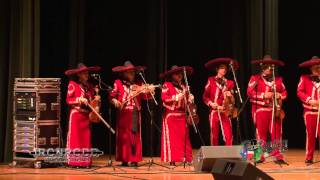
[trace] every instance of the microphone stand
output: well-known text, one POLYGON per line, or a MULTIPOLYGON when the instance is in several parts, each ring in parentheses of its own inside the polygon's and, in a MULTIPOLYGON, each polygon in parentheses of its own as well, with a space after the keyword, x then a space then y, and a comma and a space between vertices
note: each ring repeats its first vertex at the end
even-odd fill
MULTIPOLYGON (((272 112, 271 129, 271 135, 272 137, 273 127, 275 130, 274 129, 275 137, 277 137, 277 125, 275 121, 280 121, 280 125, 282 126, 282 121, 279 114, 279 118, 278 120, 276 116, 277 110, 277 109, 279 105, 277 101, 277 96, 276 96, 277 91, 276 86, 275 69, 275 65, 272 65, 272 70, 273 82, 273 94, 274 92, 273 99, 273 107, 272 112)), ((283 138, 281 136, 279 139, 279 142, 278 141, 277 139, 275 140, 276 142, 275 146, 282 148, 282 143, 281 139, 283 138), (281 144, 277 145, 279 144, 276 143, 281 143, 281 144)), ((280 167, 282 167, 282 164, 290 165, 288 163, 283 160, 277 160, 277 162, 275 163, 279 164, 280 167)), ((318 114, 317 123, 319 122, 319 112, 318 114)), ((278 149, 279 151, 279 153, 281 153, 280 149, 278 149)), ((317 138, 317 135, 316 136, 317 138)))
MULTIPOLYGON (((238 95, 240 103, 241 104, 243 103, 243 99, 242 98, 240 89, 238 83, 235 72, 234 68, 233 63, 231 60, 229 65, 231 69, 233 76, 234 81, 236 86, 237 91, 236 92, 238 95)), ((240 126, 240 119, 238 115, 236 119, 237 125, 237 139, 239 144, 241 144, 242 139, 241 135, 240 126)))
MULTIPOLYGON (((120 168, 113 165, 112 156, 112 147, 111 138, 112 136, 110 130, 108 133, 108 143, 107 141, 108 149, 108 156, 107 165, 106 163, 105 167, 109 167, 113 168, 114 172, 117 169, 122 170, 120 171, 127 172, 120 168)), ((97 74, 93 74, 92 77, 96 80, 97 80, 99 84, 98 85, 100 89, 105 91, 105 92, 109 93, 111 92, 113 88, 109 85, 102 81, 101 76, 97 74), (100 85, 102 85, 106 88, 104 88, 100 85)), ((111 126, 112 124, 112 114, 111 116, 112 109, 110 104, 109 103, 108 110, 108 122, 111 126)))
MULTIPOLYGON (((246 106, 250 98, 248 95, 245 100, 242 104, 239 110, 237 115, 237 119, 238 119, 246 106)), ((258 83, 261 79, 261 75, 260 74, 259 79, 257 79, 253 85, 253 88, 251 89, 255 89, 256 97, 258 92, 257 86, 258 88, 258 83)), ((257 161, 258 160, 254 159, 254 163, 255 167, 257 163, 257 161)), ((257 98, 256 101, 255 105, 257 106, 257 98)))
MULTIPOLYGON (((317 137, 318 138, 318 153, 314 159, 315 159, 317 160, 316 161, 309 164, 306 165, 309 166, 320 163, 319 159, 318 161, 317 158, 318 160, 318 156, 320 152, 320 137, 319 139, 318 137, 318 133, 319 129, 318 127, 320 118, 320 102, 319 104, 318 102, 317 111, 317 117, 316 128, 316 132, 315 137, 317 141, 317 137)), ((319 102, 320 99, 320 90, 317 90, 317 101, 319 102)), ((319 79, 316 81, 317 83, 320 82, 320 80, 319 82, 320 76, 316 77, 319 79)))
MULTIPOLYGON (((186 107, 185 110, 186 121, 185 126, 184 144, 184 152, 183 163, 183 167, 186 168, 187 161, 186 156, 187 156, 186 152, 187 144, 187 136, 188 126, 187 119, 190 117, 195 133, 199 135, 200 139, 202 142, 203 145, 204 143, 202 137, 196 126, 194 122, 194 120, 191 114, 192 114, 189 106, 188 105, 188 101, 186 95, 184 95, 184 102, 186 107)), ((186 70, 184 67, 183 71, 184 81, 185 79, 186 91, 189 95, 190 93, 190 91, 187 77, 186 70)))
POLYGON ((238 83, 235 72, 233 64, 233 62, 230 62, 229 66, 230 66, 232 72, 236 87, 238 96, 241 104, 242 104, 243 100, 242 98, 240 89, 238 83))
MULTIPOLYGON (((149 99, 147 98, 146 100, 147 104, 147 108, 149 113, 150 119, 150 142, 149 146, 150 150, 150 159, 145 163, 139 166, 139 167, 143 166, 148 165, 148 170, 150 170, 152 165, 154 165, 162 167, 169 169, 171 169, 170 168, 166 166, 155 162, 153 158, 154 154, 153 139, 153 130, 155 126, 160 134, 160 129, 154 122, 153 110, 150 109, 149 103, 149 99)), ((147 83, 143 74, 145 73, 140 71, 138 73, 141 78, 142 79, 144 84, 148 84, 147 83)), ((155 98, 153 94, 151 93, 150 93, 152 97, 155 104, 156 105, 158 105, 158 103, 155 98)))
MULTIPOLYGON (((276 128, 276 125, 274 125, 275 124, 274 122, 276 117, 276 111, 277 109, 276 108, 278 107, 278 103, 277 103, 277 97, 276 97, 277 90, 276 90, 275 70, 274 70, 274 65, 272 67, 273 88, 272 89, 273 89, 273 104, 272 104, 271 135, 273 133, 273 128, 274 128, 274 126, 275 126, 275 128, 276 128)), ((276 133, 276 129, 275 129, 275 133, 276 133)), ((275 136, 277 136, 275 135, 275 136)))

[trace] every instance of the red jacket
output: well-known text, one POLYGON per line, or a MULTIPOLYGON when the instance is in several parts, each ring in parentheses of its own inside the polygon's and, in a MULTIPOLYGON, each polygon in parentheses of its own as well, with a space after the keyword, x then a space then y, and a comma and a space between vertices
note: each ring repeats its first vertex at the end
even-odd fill
POLYGON ((307 110, 317 110, 318 107, 309 105, 308 102, 310 100, 319 100, 320 83, 317 83, 311 80, 310 75, 302 75, 300 78, 300 82, 299 82, 297 90, 297 94, 300 100, 302 101, 304 109, 307 110))
POLYGON ((203 94, 203 100, 206 105, 210 106, 211 103, 217 103, 219 106, 223 105, 224 96, 224 92, 227 91, 231 91, 233 94, 234 83, 232 80, 228 80, 224 78, 223 79, 225 86, 220 85, 216 80, 217 79, 216 76, 211 76, 213 77, 209 77, 207 83, 205 87, 205 90, 203 94))
MULTIPOLYGON (((174 86, 175 85, 171 82, 165 82, 162 87, 162 91, 161 96, 163 103, 164 108, 168 111, 177 112, 185 112, 185 106, 184 99, 177 100, 177 96, 179 94, 184 92, 182 91, 186 91, 186 86, 182 85, 181 84, 182 89, 180 89, 174 86)), ((188 95, 186 96, 187 100, 188 100, 188 95)))
MULTIPOLYGON (((273 92, 273 81, 269 82, 263 78, 261 74, 259 74, 251 76, 248 86, 247 90, 247 94, 250 98, 250 101, 254 107, 260 108, 261 107, 267 107, 271 108, 272 106, 272 101, 266 100, 264 98, 264 94, 267 92, 273 92)), ((281 77, 277 77, 275 78, 276 84, 276 92, 280 93, 281 99, 286 99, 287 95, 287 92, 284 84, 281 77)))
MULTIPOLYGON (((132 93, 130 93, 133 84, 130 84, 125 81, 119 80, 115 80, 113 89, 109 95, 109 100, 115 99, 122 103, 124 102, 132 96, 132 93)), ((129 110, 133 110, 135 106, 138 110, 141 110, 141 99, 150 99, 151 95, 149 94, 144 94, 142 93, 139 95, 127 102, 123 108, 123 110, 125 109, 129 110)), ((138 83, 134 85, 141 85, 141 83, 138 83)))
POLYGON ((71 106, 73 108, 75 108, 79 110, 82 109, 86 109, 86 107, 85 107, 79 103, 79 98, 82 97, 88 99, 89 103, 94 97, 94 89, 92 85, 88 83, 87 87, 83 87, 79 84, 73 81, 70 81, 68 87, 68 91, 66 99, 67 104, 71 106), (84 89, 85 88, 87 89, 84 89))

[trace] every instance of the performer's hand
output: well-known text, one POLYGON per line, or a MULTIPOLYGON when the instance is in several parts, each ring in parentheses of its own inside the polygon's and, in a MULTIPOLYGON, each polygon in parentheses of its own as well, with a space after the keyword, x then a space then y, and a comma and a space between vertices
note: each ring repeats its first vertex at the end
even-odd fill
POLYGON ((208 105, 213 109, 217 109, 217 105, 218 107, 217 103, 212 103, 212 102, 208 105))
POLYGON ((188 100, 191 104, 194 100, 194 96, 191 94, 189 94, 188 100))
POLYGON ((179 101, 183 99, 184 98, 184 94, 182 93, 180 93, 176 95, 176 101, 179 101))
POLYGON ((95 97, 94 95, 94 99, 97 101, 101 101, 101 96, 100 95, 96 95, 95 97))
POLYGON ((276 98, 279 99, 281 98, 281 94, 277 92, 276 94, 276 98))
POLYGON ((151 85, 147 85, 147 92, 151 93, 152 94, 156 93, 155 92, 155 86, 151 85))
POLYGON ((229 91, 225 91, 224 94, 225 96, 230 97, 232 96, 232 93, 229 91))
POLYGON ((80 97, 78 101, 79 101, 80 104, 86 104, 84 105, 88 104, 88 100, 86 98, 80 97))
POLYGON ((267 99, 271 99, 273 97, 273 93, 271 92, 267 92, 264 94, 264 98, 267 99))
POLYGON ((309 100, 308 103, 312 106, 318 106, 318 101, 316 100, 309 100))
POLYGON ((112 99, 112 103, 116 108, 120 108, 121 107, 121 103, 117 100, 116 99, 112 99))
POLYGON ((219 111, 223 111, 224 109, 224 107, 222 106, 217 106, 217 110, 219 111))

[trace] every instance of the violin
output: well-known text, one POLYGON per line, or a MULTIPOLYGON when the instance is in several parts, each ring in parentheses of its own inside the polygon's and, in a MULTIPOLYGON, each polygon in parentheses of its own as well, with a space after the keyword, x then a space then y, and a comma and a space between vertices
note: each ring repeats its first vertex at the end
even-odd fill
POLYGON ((285 117, 285 113, 283 109, 282 108, 282 104, 283 102, 281 98, 278 98, 277 101, 277 105, 275 115, 277 117, 281 120, 283 120, 285 117))
POLYGON ((133 85, 132 84, 131 93, 136 96, 142 93, 146 93, 148 90, 153 89, 161 86, 159 85, 150 84, 136 85, 137 84, 133 85))
MULTIPOLYGON (((158 88, 162 86, 160 85, 148 84, 138 85, 134 84, 136 85, 132 85, 129 98, 125 100, 125 101, 121 103, 121 108, 127 103, 134 98, 138 96, 142 93, 146 93, 150 91, 150 89, 158 88)), ((149 92, 152 93, 154 92, 149 92)))
POLYGON ((310 78, 311 81, 318 83, 320 82, 320 80, 319 76, 311 75, 310 78))
POLYGON ((237 118, 238 114, 238 110, 235 106, 235 98, 232 96, 228 96, 224 95, 223 105, 224 109, 224 112, 226 115, 227 116, 233 119, 233 118, 237 118))
POLYGON ((196 125, 199 123, 200 119, 197 113, 197 107, 195 103, 194 102, 190 103, 190 101, 187 106, 189 107, 190 113, 188 110, 188 115, 187 122, 189 125, 193 125, 192 123, 192 119, 193 121, 196 125))
MULTIPOLYGON (((274 83, 273 88, 273 95, 272 99, 266 99, 264 100, 266 104, 274 103, 272 104, 275 106, 276 106, 274 110, 275 110, 274 113, 275 117, 280 118, 278 119, 283 120, 285 117, 285 113, 283 109, 282 110, 282 105, 283 103, 281 97, 276 97, 276 86, 274 83)), ((264 91, 267 92, 267 91, 268 90, 264 91)))
MULTIPOLYGON (((186 103, 187 113, 187 124, 192 126, 194 121, 195 126, 196 125, 199 123, 200 119, 197 113, 197 105, 193 102, 195 101, 189 102, 191 101, 186 100, 187 104, 186 103), (192 121, 193 119, 193 122, 192 121)), ((187 86, 186 90, 184 90, 184 93, 183 93, 186 98, 186 94, 190 94, 190 90, 187 86)), ((178 85, 180 89, 183 89, 181 85, 178 85)))
MULTIPOLYGON (((184 96, 185 104, 186 102, 187 117, 186 121, 188 125, 192 125, 196 133, 198 133, 198 131, 196 125, 197 124, 199 123, 200 119, 197 113, 197 107, 193 100, 191 103, 187 98, 186 100, 186 96, 184 96)), ((185 94, 191 95, 191 94, 188 81, 187 75, 185 67, 184 67, 183 71, 183 75, 186 87, 185 94)))
POLYGON ((275 110, 275 117, 280 118, 278 119, 283 120, 285 117, 285 113, 283 109, 282 108, 283 101, 282 100, 279 96, 279 98, 276 98, 276 102, 274 101, 275 97, 275 95, 273 95, 272 99, 266 99, 264 100, 265 104, 269 104, 270 105, 272 103, 274 103, 275 107, 276 105, 275 110))
MULTIPOLYGON (((228 96, 225 94, 224 93, 224 97, 222 105, 224 109, 223 111, 226 116, 232 118, 232 119, 237 118, 238 114, 238 110, 235 106, 235 98, 232 96, 228 96)), ((226 81, 225 81, 221 78, 217 78, 216 81, 222 86, 226 86, 226 81)), ((227 91, 229 91, 228 89, 227 91)))
MULTIPOLYGON (((90 122, 95 123, 99 123, 101 120, 99 116, 98 117, 97 113, 99 114, 100 113, 101 101, 102 100, 94 98, 90 103, 90 108, 92 108, 97 112, 92 111, 89 114, 89 118, 90 122)), ((94 97, 99 96, 99 92, 100 90, 98 86, 94 87, 95 93, 94 97)))

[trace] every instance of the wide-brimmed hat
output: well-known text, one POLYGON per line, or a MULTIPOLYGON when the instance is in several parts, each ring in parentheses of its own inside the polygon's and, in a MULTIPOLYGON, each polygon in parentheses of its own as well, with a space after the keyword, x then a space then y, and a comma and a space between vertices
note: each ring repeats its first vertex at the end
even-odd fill
POLYGON ((179 66, 175 65, 171 67, 171 69, 160 74, 160 78, 165 78, 170 76, 175 73, 182 72, 183 72, 185 68, 187 76, 190 76, 193 72, 193 68, 189 66, 179 66))
POLYGON ((125 61, 123 66, 117 66, 113 68, 112 69, 113 72, 119 73, 132 70, 139 71, 144 70, 147 68, 144 66, 135 66, 130 62, 132 61, 125 61))
POLYGON ((262 58, 264 59, 257 60, 253 60, 252 59, 251 64, 264 65, 271 65, 269 64, 279 66, 283 66, 286 64, 283 61, 274 59, 269 55, 266 55, 262 58))
POLYGON ((78 67, 74 69, 70 69, 66 71, 65 70, 65 75, 69 76, 81 73, 87 71, 90 73, 95 73, 100 72, 102 68, 98 66, 87 67, 85 64, 81 63, 80 63, 76 66, 78 67))
POLYGON ((315 65, 319 65, 320 63, 320 58, 316 56, 313 56, 311 59, 304 62, 300 64, 299 65, 300 68, 310 67, 315 65))
POLYGON ((231 64, 233 65, 233 67, 235 70, 239 68, 239 63, 236 61, 230 58, 224 57, 220 57, 222 58, 216 58, 209 61, 204 65, 206 69, 211 70, 215 69, 217 67, 222 64, 226 64, 227 66, 231 64))

